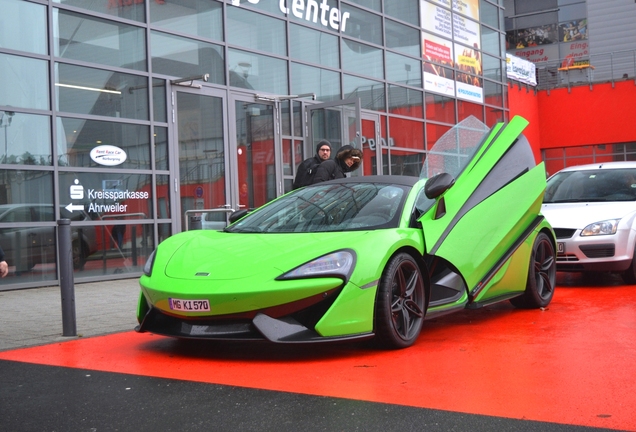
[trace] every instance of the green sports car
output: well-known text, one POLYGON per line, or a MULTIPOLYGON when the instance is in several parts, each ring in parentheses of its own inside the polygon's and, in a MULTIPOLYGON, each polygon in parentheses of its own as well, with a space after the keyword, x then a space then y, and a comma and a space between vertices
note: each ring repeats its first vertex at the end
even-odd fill
POLYGON ((235 220, 222 231, 187 231, 164 240, 151 255, 140 279, 141 291, 137 313, 140 331, 175 337, 226 340, 267 340, 280 343, 311 343, 372 338, 384 348, 405 348, 416 342, 425 320, 467 308, 475 308, 507 300, 517 307, 538 308, 547 306, 553 297, 556 277, 554 230, 539 212, 547 181, 544 166, 536 163, 530 145, 522 133, 528 122, 519 116, 490 128, 471 116, 444 134, 426 155, 420 178, 404 176, 363 176, 320 183, 290 192, 235 220))

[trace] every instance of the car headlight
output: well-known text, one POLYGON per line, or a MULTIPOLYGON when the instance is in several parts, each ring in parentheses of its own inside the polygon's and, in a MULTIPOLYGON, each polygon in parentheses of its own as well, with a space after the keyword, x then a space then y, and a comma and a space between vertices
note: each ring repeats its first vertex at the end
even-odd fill
POLYGON ((610 235, 615 234, 617 230, 618 224, 621 219, 612 219, 593 223, 587 226, 582 230, 581 235, 582 236, 610 235))
POLYGON ((355 252, 347 250, 344 250, 328 254, 306 263, 282 275, 277 279, 292 279, 323 276, 328 275, 339 275, 346 279, 350 274, 353 268, 355 261, 355 252))
POLYGON ((147 260, 145 264, 143 269, 143 273, 147 276, 151 276, 153 266, 156 253, 156 248, 150 255, 147 260))

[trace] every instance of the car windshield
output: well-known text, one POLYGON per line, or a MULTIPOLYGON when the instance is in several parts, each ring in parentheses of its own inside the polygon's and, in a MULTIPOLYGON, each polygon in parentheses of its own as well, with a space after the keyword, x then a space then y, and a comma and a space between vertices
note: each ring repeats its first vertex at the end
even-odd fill
POLYGON ((470 161, 475 153, 490 131, 488 127, 474 116, 469 116, 456 125, 439 138, 429 151, 421 171, 420 178, 430 178, 441 173, 448 173, 456 179, 470 161))
POLYGON ((253 233, 282 233, 347 231, 397 227, 404 200, 410 188, 406 186, 382 183, 360 182, 362 183, 341 183, 318 185, 300 189, 288 194, 249 214, 227 228, 226 232, 253 233))
POLYGON ((544 198, 544 203, 589 202, 632 201, 636 201, 636 168, 622 168, 620 169, 603 169, 560 172, 548 179, 546 191, 544 198))

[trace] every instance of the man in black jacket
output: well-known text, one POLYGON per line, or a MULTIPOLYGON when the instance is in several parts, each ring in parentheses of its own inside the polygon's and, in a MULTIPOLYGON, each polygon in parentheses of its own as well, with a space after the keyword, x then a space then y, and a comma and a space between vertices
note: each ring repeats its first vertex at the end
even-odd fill
POLYGON ((339 149, 334 159, 328 160, 319 165, 313 180, 313 184, 340 178, 344 178, 346 173, 354 171, 361 165, 362 151, 353 147, 350 145, 345 145, 339 149))
POLYGON ((330 159, 331 153, 331 145, 329 141, 325 140, 321 140, 316 147, 316 154, 310 158, 303 161, 298 167, 296 176, 293 185, 293 189, 297 189, 301 187, 306 186, 313 183, 313 179, 316 173, 318 166, 323 162, 330 159))

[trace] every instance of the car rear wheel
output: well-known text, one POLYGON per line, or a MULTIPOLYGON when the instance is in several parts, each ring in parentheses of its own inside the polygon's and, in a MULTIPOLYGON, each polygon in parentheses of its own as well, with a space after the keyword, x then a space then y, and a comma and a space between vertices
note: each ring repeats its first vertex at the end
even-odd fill
POLYGON ((425 294, 425 287, 423 277, 415 259, 407 253, 400 253, 391 258, 382 275, 378 288, 375 313, 375 343, 384 348, 396 349, 409 347, 415 342, 421 331, 424 316, 425 294))
POLYGON ((544 233, 539 233, 534 242, 528 274, 526 289, 523 295, 509 300, 515 307, 522 308, 538 308, 547 306, 552 299, 554 292, 556 281, 556 257, 553 244, 549 237, 544 233))

